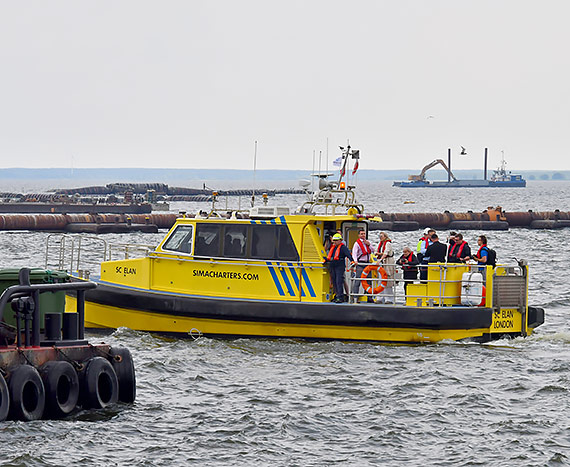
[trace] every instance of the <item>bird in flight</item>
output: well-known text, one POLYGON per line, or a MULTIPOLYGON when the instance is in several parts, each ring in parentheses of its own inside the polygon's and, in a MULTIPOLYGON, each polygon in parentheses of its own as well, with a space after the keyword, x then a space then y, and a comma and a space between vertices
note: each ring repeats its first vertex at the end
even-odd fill
POLYGON ((433 119, 436 117, 432 115, 430 115, 426 118, 429 119, 433 119))
POLYGON ((467 155, 466 148, 462 146, 461 145, 461 150, 460 155, 467 155))

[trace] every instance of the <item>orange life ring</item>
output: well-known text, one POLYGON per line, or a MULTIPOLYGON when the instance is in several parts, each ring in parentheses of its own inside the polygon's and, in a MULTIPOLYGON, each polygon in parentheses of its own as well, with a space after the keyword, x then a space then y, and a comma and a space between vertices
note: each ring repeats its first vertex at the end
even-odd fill
POLYGON ((383 291, 387 284, 388 275, 384 268, 374 264, 375 265, 369 265, 365 267, 361 275, 361 279, 365 279, 361 281, 361 282, 365 292, 369 294, 378 294, 383 291), (366 281, 368 274, 372 271, 376 271, 383 278, 378 287, 372 289, 371 285, 366 281))

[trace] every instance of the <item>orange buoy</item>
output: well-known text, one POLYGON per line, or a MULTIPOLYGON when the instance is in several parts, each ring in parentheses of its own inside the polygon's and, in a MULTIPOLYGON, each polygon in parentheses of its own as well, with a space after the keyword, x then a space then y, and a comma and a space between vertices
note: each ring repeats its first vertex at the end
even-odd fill
POLYGON ((387 284, 388 275, 384 268, 383 268, 378 265, 370 265, 365 267, 361 275, 362 283, 365 292, 371 294, 378 294, 383 291, 387 284), (377 271, 382 278, 382 280, 376 288, 372 289, 371 285, 366 281, 368 274, 372 271, 377 271))

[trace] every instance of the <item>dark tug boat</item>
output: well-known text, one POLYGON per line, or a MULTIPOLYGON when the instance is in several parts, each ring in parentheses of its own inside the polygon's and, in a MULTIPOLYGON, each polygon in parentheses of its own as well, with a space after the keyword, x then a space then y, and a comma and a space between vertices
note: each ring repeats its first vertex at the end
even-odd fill
POLYGON ((132 403, 135 399, 136 385, 134 366, 129 350, 125 348, 114 348, 106 344, 90 344, 84 337, 84 300, 85 292, 97 286, 91 282, 69 282, 67 277, 53 277, 50 271, 33 269, 31 275, 47 277, 51 283, 30 283, 30 269, 24 268, 18 272, 18 284, 7 287, 0 297, 0 421, 8 419, 29 421, 33 420, 65 417, 77 409, 102 408, 118 402, 132 403), (77 309, 73 312, 64 312, 64 294, 73 290, 77 298, 77 309), (54 305, 53 296, 61 296, 61 306, 54 305), (14 313, 13 326, 9 314, 10 307, 14 313), (53 304, 46 312, 45 303, 53 304))

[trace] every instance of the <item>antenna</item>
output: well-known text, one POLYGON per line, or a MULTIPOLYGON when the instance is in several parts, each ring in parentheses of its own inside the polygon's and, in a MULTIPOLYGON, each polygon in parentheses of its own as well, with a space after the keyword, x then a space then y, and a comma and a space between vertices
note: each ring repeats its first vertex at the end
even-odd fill
POLYGON ((329 161, 329 140, 327 136, 326 141, 326 170, 328 173, 329 169, 328 165, 329 161))
MULTIPOLYGON (((342 180, 346 174, 346 170, 351 148, 349 142, 345 151, 345 149, 341 147, 342 151, 342 155, 343 161, 341 161, 342 167, 339 174, 338 185, 339 187, 342 180)), ((348 181, 348 176, 347 179, 348 181)))
POLYGON ((315 164, 315 150, 313 150, 312 166, 311 179, 311 190, 314 191, 314 182, 315 164))
POLYGON ((255 141, 254 150, 254 157, 253 178, 253 186, 252 190, 251 207, 254 207, 255 199, 256 170, 256 166, 257 148, 257 141, 255 141))

